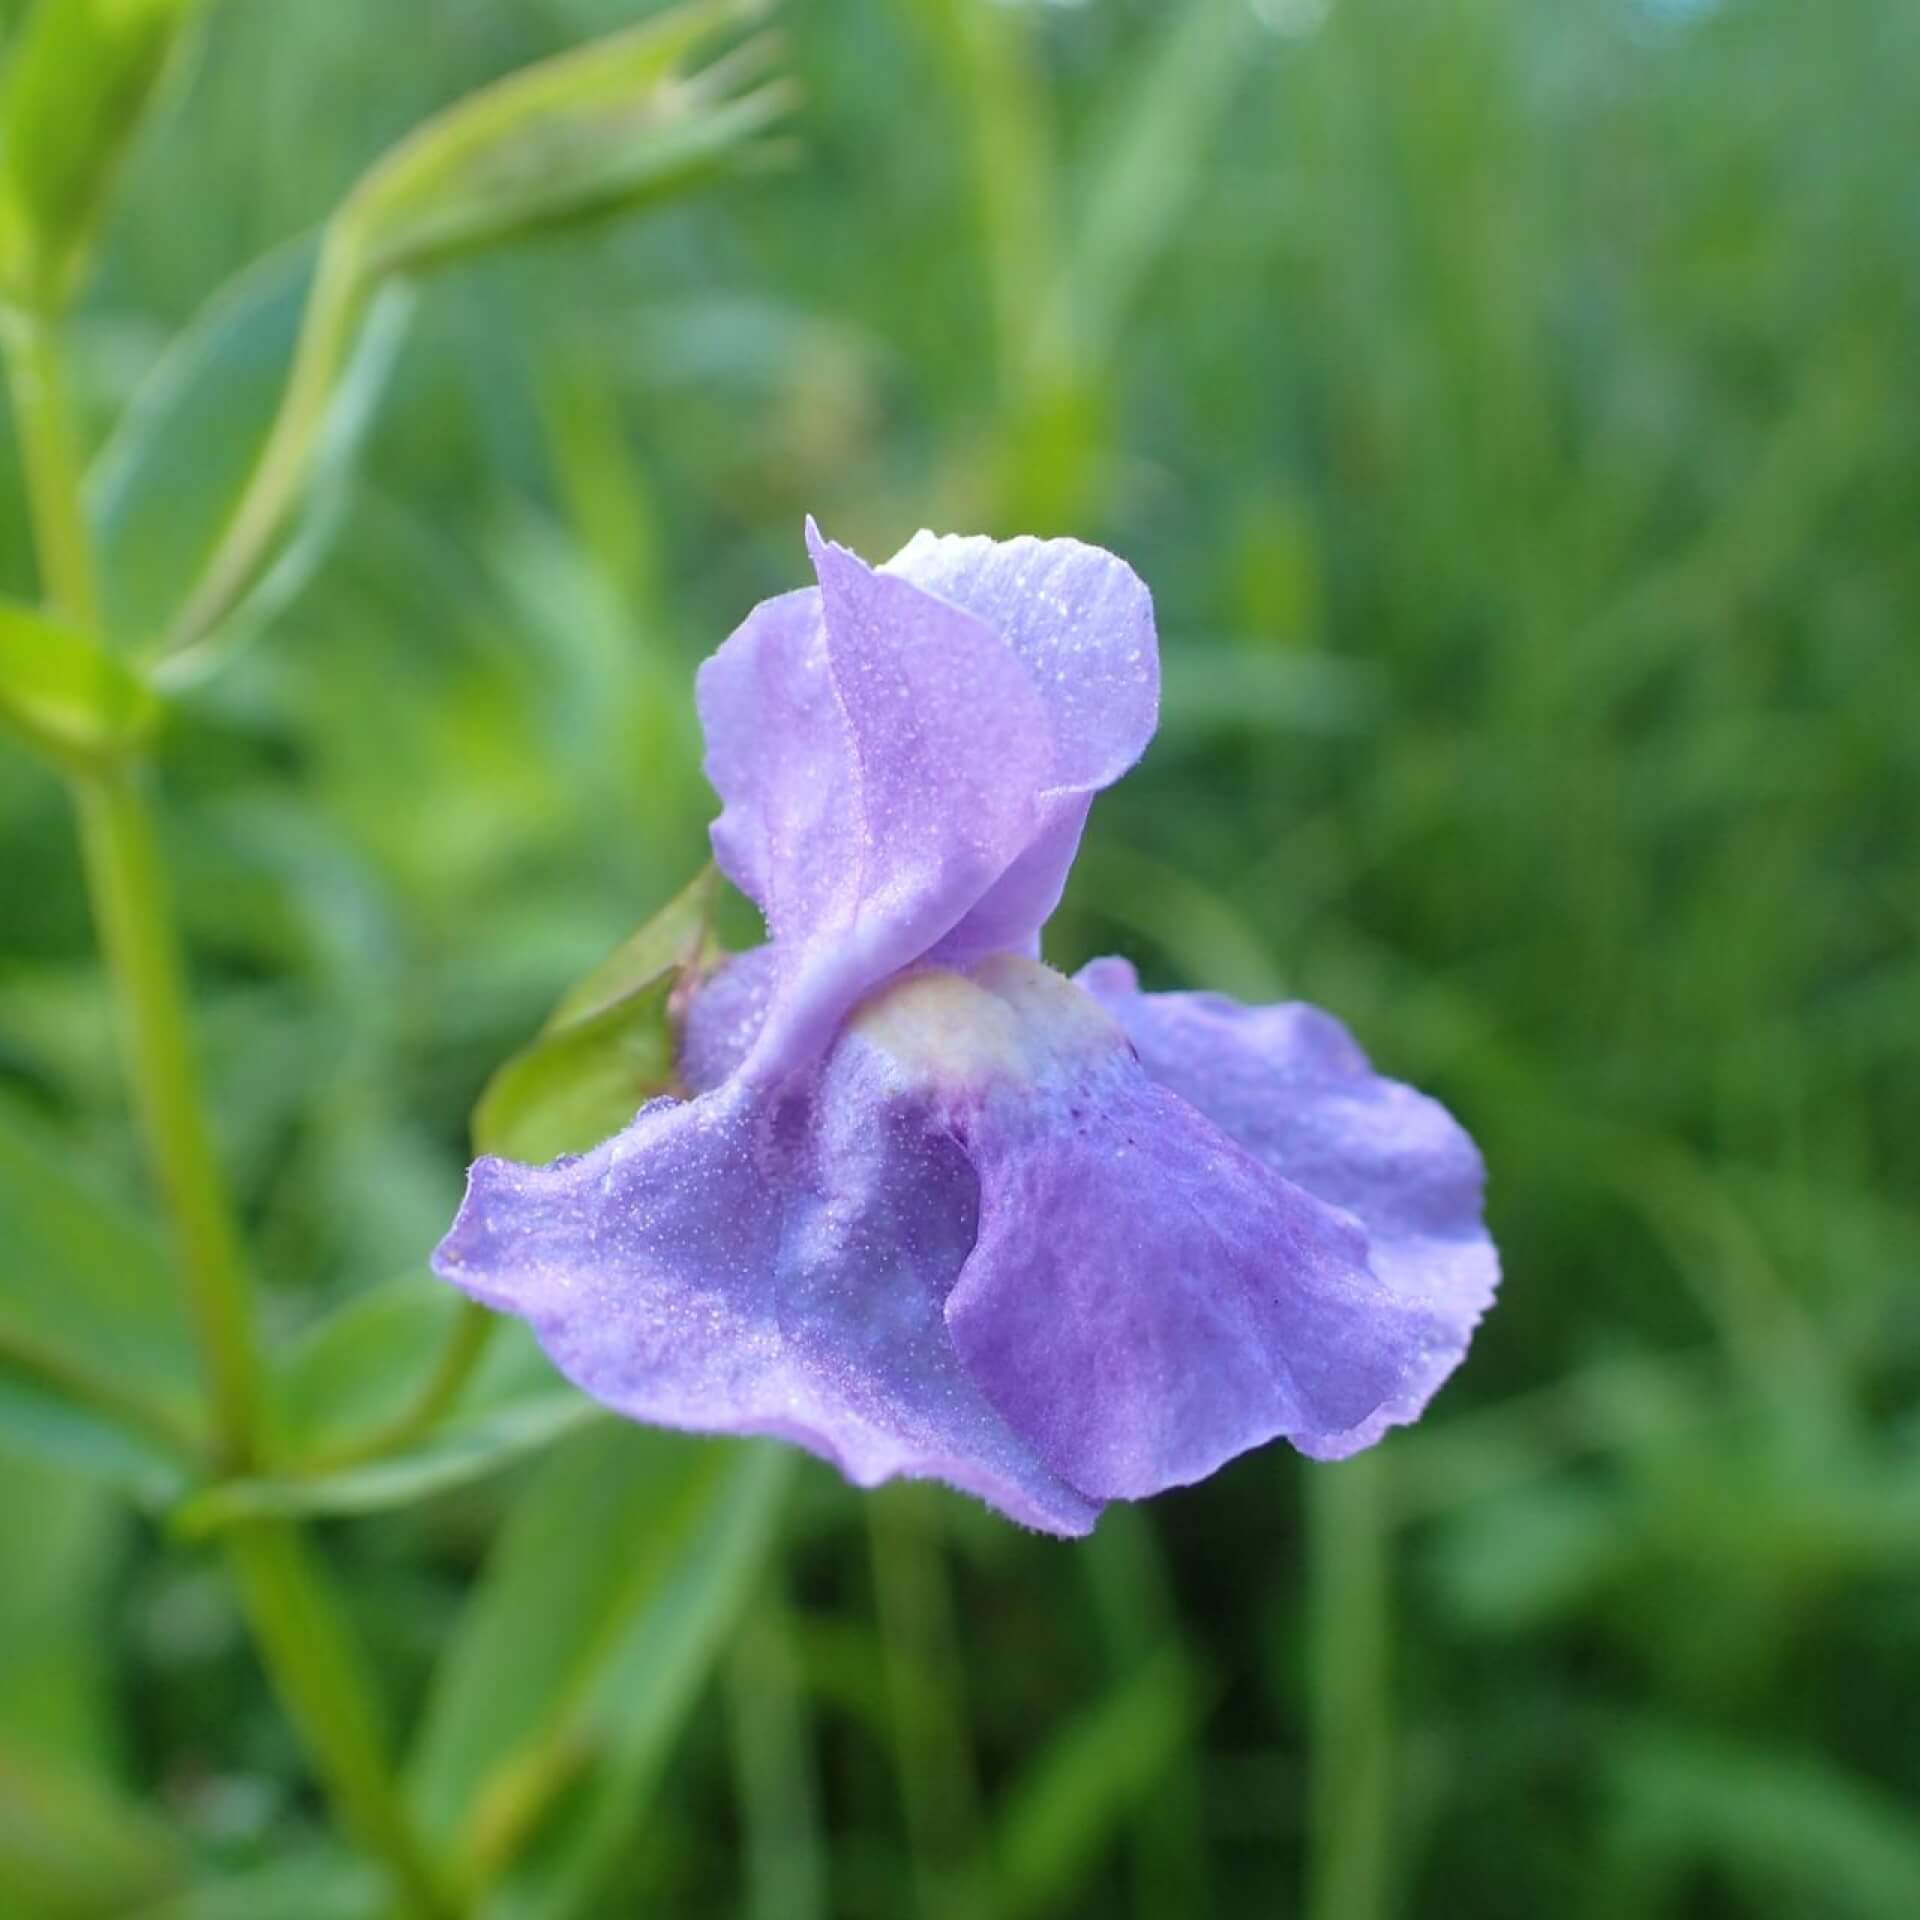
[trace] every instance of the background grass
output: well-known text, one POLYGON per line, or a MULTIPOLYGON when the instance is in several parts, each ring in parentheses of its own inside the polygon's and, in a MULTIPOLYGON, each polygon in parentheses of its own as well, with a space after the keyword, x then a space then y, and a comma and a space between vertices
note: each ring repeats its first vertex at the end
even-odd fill
MULTIPOLYGON (((704 855, 691 670, 754 600, 802 579, 801 514, 876 558, 921 526, 1073 531, 1123 552, 1155 589, 1167 672, 1166 722, 1143 767, 1100 806, 1049 954, 1130 953, 1153 982, 1312 998, 1342 1014, 1385 1068, 1443 1094, 1485 1146, 1507 1279, 1501 1304, 1430 1421, 1347 1469, 1261 1453, 1062 1549, 926 1487, 859 1498, 806 1465, 786 1553, 624 1852, 606 1913, 1268 1915, 1293 1911, 1307 1843, 1312 1753, 1359 1751, 1388 1824, 1359 1870, 1321 1862, 1320 1920, 1345 1914, 1909 1916, 1920 1909, 1920 889, 1918 241, 1920 14, 1903 0, 1555 0, 1089 0, 795 0, 784 12, 806 97, 794 164, 629 226, 460 270, 433 283, 339 546, 292 612, 168 739, 164 792, 219 1118, 280 1332, 419 1263, 451 1213, 472 1097, 565 985, 678 887, 704 855)), ((640 11, 612 0, 230 0, 138 152, 75 346, 98 426, 211 288, 317 218, 394 136, 468 86, 640 11)), ((317 1809, 216 1574, 76 1479, 21 1459, 0 1484, 0 1751, 86 1756, 218 1867, 306 1860, 317 1809)), ((21 1138, 136 1203, 142 1193, 64 809, 50 780, 0 756, 0 1097, 21 1138)), ((355 1609, 403 1708, 417 1703, 460 1597, 523 1483, 516 1476, 332 1531, 355 1609)), ((0 576, 32 590, 15 474, 5 463, 0 576)))

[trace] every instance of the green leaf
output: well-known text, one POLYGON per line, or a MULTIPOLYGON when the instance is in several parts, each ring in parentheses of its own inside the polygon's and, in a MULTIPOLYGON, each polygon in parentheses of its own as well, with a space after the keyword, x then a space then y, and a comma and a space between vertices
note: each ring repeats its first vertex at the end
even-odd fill
POLYGON ((1902 1920, 1920 1910, 1920 1835, 1910 1802, 1876 1783, 1853 1777, 1816 1752, 1778 1748, 1647 1721, 1630 1729, 1607 1756, 1617 1800, 1614 1846, 1625 1855, 1682 1867, 1710 1864, 1748 1890, 1753 1912, 1850 1914, 1865 1920, 1902 1920))
POLYGON ((63 1368, 64 1355, 19 1339, 11 1327, 0 1325, 0 1434, 26 1454, 40 1461, 66 1466, 103 1485, 116 1488, 149 1509, 161 1509, 185 1489, 193 1468, 184 1427, 176 1438, 148 1427, 142 1410, 124 1404, 102 1404, 94 1379, 80 1370, 63 1368))
POLYGON ((112 1494, 68 1470, 29 1456, 0 1444, 0 1489, 4 1490, 5 1523, 0 1529, 0 1790, 0 1903, 8 1914, 107 1915, 164 1890, 176 1876, 174 1849, 158 1823, 127 1804, 112 1782, 127 1758, 117 1712, 121 1676, 111 1622, 124 1597, 127 1540, 124 1514, 112 1494))
MULTIPOLYGON (((399 1416, 418 1393, 434 1355, 445 1346, 463 1299, 449 1286, 421 1272, 366 1291, 319 1320, 294 1342, 277 1370, 273 1396, 282 1447, 290 1458, 316 1456, 348 1444, 399 1416)), ((537 1391, 553 1384, 528 1370, 537 1391)))
POLYGON ((999 1824, 997 1912, 1009 1917, 1066 1910, 1086 1874, 1180 1754, 1195 1719, 1194 1691, 1186 1656, 1171 1644, 1055 1737, 1015 1787, 999 1824))
POLYGON ((93 1779, 48 1764, 39 1758, 0 1747, 0 1889, 7 1897, 6 1912, 23 1920, 42 1915, 59 1920, 111 1920, 166 1896, 179 1885, 183 1868, 178 1846, 162 1822, 93 1779))
MULTIPOLYGON (((723 1671, 723 1690, 728 1709, 744 1878, 741 1920, 825 1920, 829 1912, 825 1882, 830 1842, 823 1825, 817 1774, 817 1737, 810 1699, 780 1595, 765 1590, 736 1629, 723 1671)), ((769 1576, 764 1589, 778 1584, 769 1576)))
POLYGON ((340 1847, 321 1844, 292 1846, 280 1843, 270 1859, 227 1876, 196 1878, 190 1889, 130 1916, 120 1913, 117 1920, 362 1920, 381 1911, 386 1884, 378 1868, 340 1847))
POLYGON ((485 1884, 517 1857, 565 1785, 565 1808, 512 1888, 504 1912, 556 1920, 592 1896, 610 1852, 618 1848, 743 1603, 773 1536, 792 1459, 784 1448, 696 1439, 610 1423, 562 1447, 522 1493, 436 1677, 408 1778, 411 1795, 430 1837, 447 1846, 485 1884))
POLYGON ((0 293, 42 313, 59 309, 78 283, 127 146, 143 117, 183 29, 200 0, 41 0, 26 19, 0 86, 0 293))
POLYGON ((0 1101, 0 1313, 0 1431, 35 1457, 65 1463, 156 1504, 176 1494, 185 1481, 199 1423, 195 1357, 162 1245, 154 1231, 113 1196, 86 1185, 22 1113, 0 1101))
POLYGON ((151 731, 162 709, 152 692, 88 633, 16 602, 0 600, 0 719, 52 760, 71 768, 83 768, 111 758, 151 731))
POLYGON ((675 1079, 675 1044, 671 1017, 673 993, 687 971, 704 969, 714 957, 711 927, 717 875, 711 866, 562 998, 538 1037, 495 1072, 474 1109, 473 1131, 476 1150, 536 1164, 593 1146, 623 1127, 647 1098, 667 1090, 675 1079))
POLYGON ((765 72, 773 43, 755 39, 702 72, 681 72, 684 57, 721 30, 764 11, 758 0, 697 0, 635 27, 525 69, 469 97, 422 126, 367 176, 339 212, 336 232, 368 276, 419 268, 547 229, 627 209, 677 193, 734 159, 743 142, 787 109, 791 93, 778 81, 737 93, 739 83, 765 72))
POLYGON ((1160 33, 1143 48, 1132 83, 1110 91, 1105 120, 1090 136, 1089 187, 1074 227, 1070 259, 1057 284, 1057 298, 1072 308, 1073 338, 1084 355, 1106 355, 1138 292, 1182 230, 1194 200, 1209 182, 1208 151, 1237 88, 1245 85, 1255 67, 1247 55, 1258 30, 1253 9, 1238 0, 1196 0, 1189 7, 1167 10, 1160 33))
MULTIPOLYGON (((503 1322, 458 1411, 434 1426, 415 1446, 391 1456, 320 1472, 228 1481, 203 1492, 176 1511, 174 1525, 184 1537, 198 1537, 247 1518, 364 1513, 410 1504, 492 1474, 581 1427, 607 1418, 600 1406, 559 1379, 522 1325, 503 1322)), ((303 1418, 316 1430, 345 1433, 351 1418, 353 1395, 331 1402, 321 1376, 333 1373, 343 1348, 350 1350, 379 1325, 423 1325, 430 1317, 422 1308, 393 1301, 354 1315, 354 1323, 310 1351, 294 1394, 305 1403, 303 1418)), ((374 1399, 396 1391, 390 1378, 370 1390, 374 1399)), ((413 1356, 415 1384, 429 1357, 425 1350, 413 1356)), ((440 1287, 457 1308, 458 1297, 440 1287)))
POLYGON ((107 1776, 123 1757, 115 1721, 117 1667, 105 1628, 110 1601, 117 1598, 125 1548, 124 1517, 113 1495, 70 1470, 27 1455, 13 1445, 0 1445, 0 1485, 5 1491, 5 1526, 0 1528, 0 1647, 0 1741, 16 1754, 33 1754, 66 1773, 107 1776))
MULTIPOLYGON (((226 283, 161 357, 126 409, 88 475, 88 506, 98 543, 110 631, 146 640, 182 607, 207 567, 260 462, 293 367, 316 276, 319 242, 310 235, 268 254, 226 283)), ((305 446, 301 511, 268 547, 247 588, 226 615, 225 644, 239 646, 286 607, 310 578, 343 519, 361 450, 406 336, 415 302, 396 286, 374 305, 342 348, 343 365, 329 369, 305 446)))

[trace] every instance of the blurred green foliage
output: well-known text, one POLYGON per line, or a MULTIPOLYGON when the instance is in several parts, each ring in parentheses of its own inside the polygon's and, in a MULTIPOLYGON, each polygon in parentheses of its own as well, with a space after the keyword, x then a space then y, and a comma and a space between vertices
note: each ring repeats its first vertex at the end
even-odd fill
MULTIPOLYGON (((1342 1521, 1341 1474, 1269 1453, 1061 1547, 924 1487, 856 1497, 812 1462, 775 1487, 763 1454, 586 1426, 540 1460, 396 1509, 359 1481, 325 1511, 346 1602, 409 1723, 422 1808, 483 1775, 503 1724, 540 1728, 561 1811, 531 1835, 525 1911, 586 1872, 609 1913, 1267 1915, 1288 1909, 1307 1843, 1309 1740, 1343 1701, 1383 1757, 1388 1885, 1323 1878, 1318 1920, 1387 1900, 1411 1913, 1900 1917, 1920 1898, 1920 1420, 1920 717, 1912 174, 1920 155, 1920 15, 1903 0, 1645 0, 1089 0, 794 0, 783 18, 805 99, 792 165, 619 227, 452 269, 429 282, 325 563, 235 671, 182 699, 159 751, 223 1155, 241 1188, 277 1338, 358 1303, 286 1361, 311 1433, 394 1405, 394 1355, 434 1326, 417 1271, 457 1199, 468 1109, 557 999, 705 858, 691 669, 755 599, 801 579, 800 515, 877 557, 920 526, 1076 532, 1122 551, 1155 588, 1167 668, 1166 723, 1143 767, 1103 804, 1049 946, 1060 963, 1125 950, 1154 982, 1311 997, 1346 1017, 1383 1066, 1444 1094, 1485 1146, 1508 1282, 1466 1368, 1425 1425, 1388 1441, 1342 1521), (569 1626, 514 1596, 544 1562, 623 1652, 583 1694, 564 1675, 569 1626), (1371 1523, 1393 1586, 1379 1630, 1337 1603, 1368 1547, 1305 1580, 1308 1475, 1319 1548, 1371 1523), (778 1575, 746 1593, 731 1524, 776 1497, 790 1509, 778 1575), (744 1607, 713 1695, 679 1703, 669 1680, 744 1607), (730 1476, 727 1504, 676 1520, 702 1476, 730 1476), (485 1567, 488 1594, 442 1661, 452 1618, 485 1567)), ((154 1488, 167 1448, 119 1459, 59 1426, 0 1486, 0 1910, 45 1914, 367 1915, 376 1896, 332 1843, 214 1571, 102 1487, 154 1488), (225 1895, 169 1895, 185 1874, 233 1876, 225 1895)), ((376 0, 224 0, 130 154, 72 349, 101 432, 214 287, 312 227, 405 129, 476 85, 643 12, 612 0, 412 0, 403 36, 376 0)), ((60 790, 11 750, 0 755, 0 1259, 43 1263, 47 1311, 81 1320, 157 1265, 60 790)), ((554 1387, 524 1350, 504 1347, 462 1418, 531 1421, 554 1387)), ((262 383, 244 364, 201 384, 207 445, 251 445, 262 383)), ((0 590, 35 589, 13 462, 0 467, 0 590)), ((109 1370, 172 1406, 173 1330, 109 1370)), ((171 474, 181 525, 232 470, 171 474)), ((511 1837, 520 1781, 481 1802, 511 1837)))

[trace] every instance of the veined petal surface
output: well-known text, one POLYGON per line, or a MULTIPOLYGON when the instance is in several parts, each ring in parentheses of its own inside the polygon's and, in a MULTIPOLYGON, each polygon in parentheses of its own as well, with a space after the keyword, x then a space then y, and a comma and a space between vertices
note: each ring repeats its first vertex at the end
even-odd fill
POLYGON ((823 1073, 768 1100, 735 1083, 690 1102, 655 1101, 622 1133, 587 1155, 537 1168, 484 1158, 474 1166, 459 1217, 434 1257, 436 1271, 486 1305, 525 1317, 559 1369, 602 1403, 632 1418, 696 1431, 772 1434, 820 1453, 860 1486, 899 1476, 942 1478, 1038 1529, 1072 1535, 1089 1531, 1097 1506, 1057 1477, 989 1405, 954 1354, 942 1306, 977 1234, 977 1183, 962 1152, 921 1101, 900 1097, 859 1047, 841 1047, 823 1073))
POLYGON ((949 1047, 930 1047, 928 1081, 949 1086, 952 1124, 979 1179, 979 1235, 945 1307, 956 1347, 987 1398, 1064 1478, 1095 1499, 1137 1498, 1203 1478, 1233 1456, 1278 1437, 1322 1454, 1381 1414, 1447 1328, 1421 1304, 1398 1297, 1372 1270, 1363 1226, 1250 1155, 1194 1107, 1148 1077, 1118 1024, 1081 988, 1025 958, 998 955, 972 971, 971 990, 1008 1008, 1011 1036, 980 1069, 949 1047))
POLYGON ((1463 1356, 1475 1326, 1491 1304, 1499 1277, 1499 1261, 1483 1219, 1484 1164, 1470 1137, 1438 1101, 1374 1072, 1365 1054, 1335 1017, 1302 1002, 1250 1008, 1212 993, 1143 993, 1128 962, 1104 958, 1083 969, 1076 980, 1119 1021, 1152 1079, 1201 1112, 1249 1154, 1321 1200, 1352 1215, 1366 1229, 1370 1265, 1399 1310, 1420 1312, 1439 1332, 1428 1347, 1411 1355, 1404 1376, 1378 1409, 1348 1432, 1323 1435, 1302 1450, 1336 1458, 1372 1444, 1388 1426, 1413 1421, 1463 1356))

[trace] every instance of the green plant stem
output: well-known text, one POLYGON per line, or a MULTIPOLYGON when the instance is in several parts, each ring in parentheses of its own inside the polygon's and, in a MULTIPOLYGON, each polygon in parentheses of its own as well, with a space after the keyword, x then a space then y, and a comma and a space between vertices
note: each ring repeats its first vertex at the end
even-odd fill
POLYGON ((57 331, 48 318, 18 311, 7 317, 7 360, 16 426, 45 600, 76 623, 96 631, 100 624, 100 605, 82 504, 80 456, 65 397, 64 369, 57 331))
POLYGON ((77 778, 74 785, 89 892, 122 1023, 127 1068, 142 1128, 173 1230, 188 1305, 201 1349, 212 1406, 215 1464, 230 1473, 255 1465, 257 1382, 252 1304, 229 1206, 210 1137, 187 1022, 179 962, 151 823, 130 770, 114 767, 77 778))
POLYGON ((297 1463, 294 1470, 303 1475, 328 1473, 395 1455, 432 1430, 457 1402, 486 1349, 499 1316, 472 1301, 463 1301, 432 1370, 415 1399, 388 1421, 364 1435, 297 1463))
MULTIPOLYGON (((154 833, 132 767, 115 763, 72 778, 87 880, 122 1028, 126 1071, 175 1239, 183 1282, 201 1346, 215 1425, 214 1461, 229 1473, 253 1467, 257 1452, 257 1363, 252 1304, 228 1196, 215 1157, 191 1043, 180 961, 154 833)), ((226 1553, 272 1679, 346 1823, 385 1862, 418 1920, 452 1920, 458 1910, 439 1893, 409 1826, 384 1750, 372 1693, 351 1634, 300 1531, 289 1521, 261 1521, 233 1530, 226 1553)), ((10 329, 6 339, 43 574, 57 610, 97 628, 99 594, 79 489, 80 473, 51 322, 44 319, 10 329)))
MULTIPOLYGON (((232 1471, 252 1465, 256 1383, 250 1302, 229 1207, 209 1136, 188 1031, 179 965, 151 826, 129 769, 111 764, 75 775, 73 782, 88 889, 120 1016, 129 1081, 176 1240, 180 1268, 203 1357, 213 1407, 215 1464, 232 1471)), ((100 599, 81 495, 81 462, 70 419, 57 329, 46 315, 15 315, 6 336, 8 364, 37 546, 47 597, 57 610, 91 631, 99 627, 100 599)))
POLYGON ((440 1888, 397 1794, 378 1710, 348 1625, 303 1533, 289 1521, 259 1520, 232 1529, 226 1540, 228 1560, 256 1638, 265 1653, 280 1700, 317 1762, 334 1805, 361 1844, 388 1864, 412 1913, 421 1920, 448 1920, 457 1910, 440 1888))
POLYGON ((1310 1732, 1306 1920, 1383 1920, 1390 1908, 1392 1764, 1388 1507, 1384 1460, 1376 1449, 1342 1463, 1307 1469, 1310 1732))

